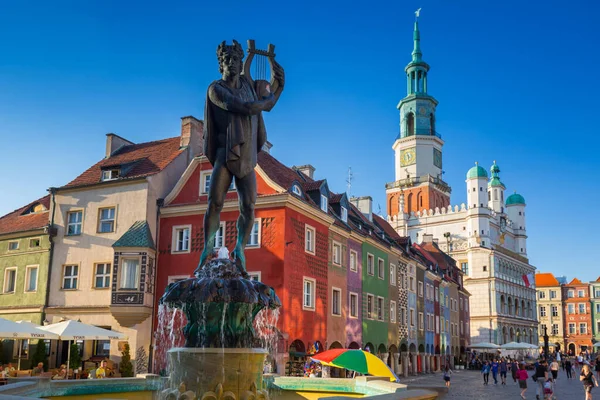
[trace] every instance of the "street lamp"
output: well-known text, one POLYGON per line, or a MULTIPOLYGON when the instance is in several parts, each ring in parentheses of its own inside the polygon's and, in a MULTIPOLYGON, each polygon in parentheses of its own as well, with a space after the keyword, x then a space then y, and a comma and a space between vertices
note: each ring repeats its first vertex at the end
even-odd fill
POLYGON ((542 326, 542 327, 544 331, 543 340, 544 338, 544 357, 547 361, 548 358, 549 350, 549 337, 547 333, 547 327, 544 323, 542 326))

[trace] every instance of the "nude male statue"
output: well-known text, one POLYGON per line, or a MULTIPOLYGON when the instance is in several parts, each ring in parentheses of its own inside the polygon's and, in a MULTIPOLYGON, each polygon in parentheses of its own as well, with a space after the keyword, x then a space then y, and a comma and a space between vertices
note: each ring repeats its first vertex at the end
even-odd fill
POLYGON ((222 78, 210 84, 207 94, 204 123, 204 152, 213 166, 208 195, 208 206, 204 219, 204 247, 196 273, 214 252, 214 240, 220 225, 220 215, 228 189, 234 179, 238 195, 240 213, 237 223, 238 236, 232 255, 240 269, 245 273, 245 259, 244 250, 254 224, 254 209, 257 196, 256 179, 254 169, 257 163, 257 155, 266 141, 266 132, 261 111, 270 111, 278 100, 284 85, 284 70, 273 60, 273 80, 278 81, 278 88, 271 94, 269 85, 262 81, 253 82, 251 78, 244 75, 242 62, 244 53, 240 44, 234 40, 232 46, 222 42, 218 47, 217 52, 222 78))

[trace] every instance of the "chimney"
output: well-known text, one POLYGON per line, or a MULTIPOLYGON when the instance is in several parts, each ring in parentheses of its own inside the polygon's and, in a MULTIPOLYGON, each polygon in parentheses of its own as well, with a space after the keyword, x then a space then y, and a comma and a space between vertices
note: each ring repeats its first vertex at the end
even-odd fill
POLYGON ((190 147, 190 156, 193 157, 200 155, 203 151, 203 122, 192 116, 186 116, 181 118, 181 125, 180 148, 190 147))
POLYGON ((113 133, 107 133, 106 136, 107 137, 106 141, 105 158, 111 157, 117 150, 124 146, 135 144, 113 133))
POLYGON ((433 235, 434 234, 424 234, 422 237, 422 243, 432 243, 434 242, 433 235))
POLYGON ((273 144, 267 140, 264 144, 261 150, 266 153, 269 154, 270 154, 270 150, 273 146, 273 144))
POLYGON ((438 238, 434 238, 433 241, 434 242, 432 243, 439 244, 439 239, 438 238))
POLYGON ((373 222, 372 209, 372 198, 369 196, 364 196, 360 197, 354 197, 349 200, 354 206, 358 208, 358 209, 369 221, 373 222))
POLYGON ((314 179, 314 174, 315 168, 311 165, 309 164, 305 164, 307 165, 298 166, 294 166, 293 169, 298 171, 309 177, 310 179, 314 179))

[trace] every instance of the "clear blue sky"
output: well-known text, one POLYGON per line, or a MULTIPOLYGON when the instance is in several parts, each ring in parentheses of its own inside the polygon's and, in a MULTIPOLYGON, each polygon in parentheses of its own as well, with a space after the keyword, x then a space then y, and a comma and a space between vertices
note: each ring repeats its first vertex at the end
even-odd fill
POLYGON ((445 179, 453 186, 452 204, 465 201, 465 172, 477 161, 488 168, 497 159, 508 194, 517 189, 527 200, 529 258, 539 269, 591 281, 600 274, 593 248, 600 220, 597 170, 599 139, 598 131, 600 35, 597 23, 600 3, 593 1, 486 1, 410 0, 381 2, 303 1, 292 7, 281 1, 238 2, 196 1, 156 2, 155 1, 5 1, 0 16, 0 165, 5 173, 0 174, 0 215, 44 195, 48 187, 63 185, 103 157, 106 132, 114 132, 138 143, 178 135, 181 116, 192 115, 202 118, 206 86, 219 75, 214 49, 223 40, 255 38, 260 48, 270 41, 277 45, 277 58, 286 71, 286 88, 277 107, 265 118, 274 155, 288 165, 313 163, 318 178, 327 178, 332 191, 345 191, 348 166, 354 171, 352 195, 371 195, 385 214, 385 183, 394 180, 392 144, 398 133, 397 103, 407 93, 403 70, 410 59, 414 10, 423 7, 420 21, 423 57, 430 64, 429 93, 438 99, 437 128, 445 138, 444 157, 445 179))

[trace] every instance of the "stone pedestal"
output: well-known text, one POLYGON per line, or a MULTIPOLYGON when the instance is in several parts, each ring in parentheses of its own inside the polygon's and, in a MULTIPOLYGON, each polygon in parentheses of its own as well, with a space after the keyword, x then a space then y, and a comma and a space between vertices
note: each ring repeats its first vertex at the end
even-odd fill
POLYGON ((218 384, 222 385, 223 392, 232 392, 238 400, 247 391, 252 390, 253 383, 258 390, 262 389, 262 376, 265 358, 268 353, 267 349, 217 348, 176 348, 169 350, 170 374, 170 388, 178 388, 184 384, 186 391, 193 391, 199 399, 208 391, 214 391, 218 384))

